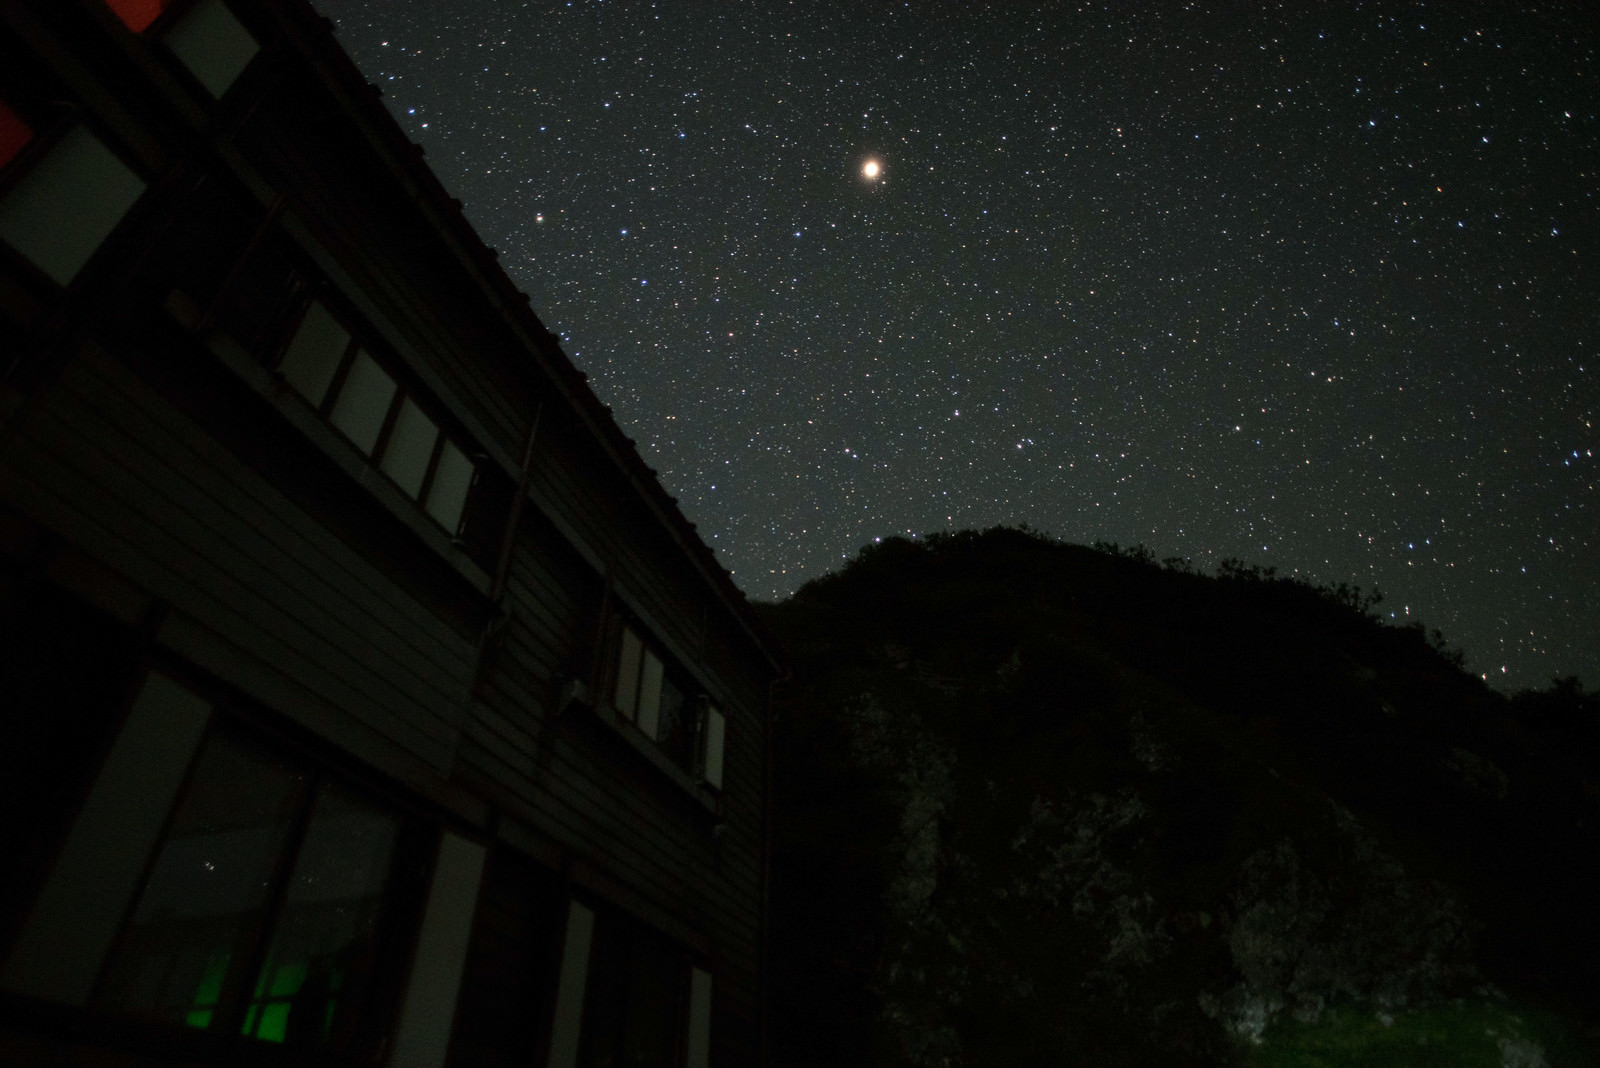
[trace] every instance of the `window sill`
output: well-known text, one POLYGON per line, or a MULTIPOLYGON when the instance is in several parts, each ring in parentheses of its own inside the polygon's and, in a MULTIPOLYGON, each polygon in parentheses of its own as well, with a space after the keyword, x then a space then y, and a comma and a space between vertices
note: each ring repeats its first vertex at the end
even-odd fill
POLYGON ((595 717, 625 743, 656 768, 711 816, 719 816, 718 796, 705 785, 698 782, 670 759, 656 744, 606 702, 597 702, 590 707, 595 717))

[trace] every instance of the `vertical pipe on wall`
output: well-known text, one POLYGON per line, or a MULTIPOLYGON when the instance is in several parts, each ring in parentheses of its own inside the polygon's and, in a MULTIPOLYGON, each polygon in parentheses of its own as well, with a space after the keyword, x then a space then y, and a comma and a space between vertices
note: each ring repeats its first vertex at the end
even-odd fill
POLYGON ((523 452, 517 489, 514 495, 501 544, 491 591, 491 599, 497 606, 503 596, 514 551, 516 533, 527 496, 534 448, 542 417, 543 402, 539 401, 535 411, 523 452))

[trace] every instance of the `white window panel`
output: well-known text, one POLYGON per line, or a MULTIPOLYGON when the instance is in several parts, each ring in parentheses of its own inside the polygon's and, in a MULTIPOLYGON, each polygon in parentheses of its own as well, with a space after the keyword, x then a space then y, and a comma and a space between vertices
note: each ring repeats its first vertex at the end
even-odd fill
POLYGON ((329 417, 331 422, 365 452, 370 455, 375 446, 396 390, 395 383, 367 352, 359 351, 340 390, 329 417))
POLYGON ((259 49, 257 42, 220 0, 200 0, 164 35, 164 43, 214 97, 221 98, 259 49))
POLYGON ((652 739, 657 737, 663 677, 663 665, 659 658, 647 650, 644 654, 644 660, 640 680, 637 722, 641 730, 652 739))
POLYGON ((312 301, 286 350, 279 369, 284 378, 314 406, 320 406, 349 344, 350 335, 321 302, 312 301))
POLYGON ((576 1068, 582 1029, 582 1013, 587 983, 588 966, 595 918, 592 910, 574 900, 570 904, 552 1024, 548 1068, 576 1068))
POLYGON ((392 1068, 438 1068, 445 1064, 454 1014, 471 933, 473 915, 486 856, 486 848, 447 831, 443 834, 426 910, 419 930, 413 965, 389 1063, 392 1068))
POLYGON ((63 287, 71 282, 146 189, 143 181, 84 126, 78 125, 69 130, 17 183, 0 203, 0 238, 63 287))
POLYGON ((694 966, 691 971, 688 1026, 685 1062, 686 1068, 708 1068, 710 1045, 711 1005, 713 986, 711 973, 694 966))
POLYGON ((162 674, 149 674, 100 772, 0 974, 0 988, 77 1006, 87 1003, 105 955, 145 874, 146 862, 160 839, 165 818, 180 790, 210 715, 210 704, 162 674))
POLYGON ((419 497, 439 433, 435 423, 407 396, 402 402, 381 462, 381 469, 413 498, 419 497))
POLYGON ((714 706, 710 706, 707 712, 704 745, 704 777, 707 783, 718 789, 722 789, 725 736, 725 716, 714 706))
POLYGON ((619 712, 631 720, 634 716, 637 705, 639 671, 643 650, 640 640, 632 629, 623 627, 617 677, 613 703, 619 712))
POLYGON ((472 461, 452 442, 447 439, 442 448, 426 504, 426 510, 453 535, 460 527, 462 513, 472 482, 475 471, 472 461))

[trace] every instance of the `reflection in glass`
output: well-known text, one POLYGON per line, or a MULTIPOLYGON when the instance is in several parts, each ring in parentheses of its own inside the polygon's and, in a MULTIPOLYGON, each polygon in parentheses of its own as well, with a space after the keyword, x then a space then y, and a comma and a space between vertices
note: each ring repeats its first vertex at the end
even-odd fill
POLYGON ((287 768, 270 756, 223 735, 215 735, 206 743, 126 931, 107 964, 95 999, 101 1005, 131 1014, 204 1028, 210 1026, 230 968, 262 921, 276 867, 307 784, 305 773, 287 768))
POLYGON ((377 948, 378 922, 401 829, 396 818, 333 784, 325 784, 313 793, 309 774, 223 733, 206 741, 127 928, 107 964, 95 1000, 102 1007, 145 1018, 207 1030, 233 1029, 262 1040, 296 1046, 345 1045, 355 1033, 377 948))
POLYGON ((692 747, 694 728, 693 717, 694 709, 685 692, 669 675, 664 679, 662 687, 657 738, 662 747, 679 766, 689 770, 692 766, 692 747))
POLYGON ((687 972, 681 951, 641 926, 613 913, 603 915, 594 935, 583 1012, 583 1034, 577 1062, 583 1068, 644 1068, 677 1063, 683 1036, 687 972))
POLYGON ((376 944, 377 922, 399 828, 387 814, 332 787, 320 793, 298 856, 268 954, 255 983, 242 1027, 244 1033, 264 1040, 295 1045, 319 1045, 348 1031, 358 1008, 357 999, 369 973, 376 944))

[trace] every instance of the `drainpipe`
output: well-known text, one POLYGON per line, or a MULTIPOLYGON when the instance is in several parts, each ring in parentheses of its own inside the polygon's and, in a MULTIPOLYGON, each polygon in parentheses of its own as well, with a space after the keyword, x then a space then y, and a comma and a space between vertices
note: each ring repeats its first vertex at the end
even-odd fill
POLYGON ((527 495, 531 474, 531 464, 534 447, 542 416, 543 400, 536 407, 523 454, 517 490, 513 498, 505 532, 503 537, 491 590, 491 599, 497 606, 503 597, 513 553, 516 533, 527 495))
POLYGON ((515 544, 515 538, 527 493, 534 447, 541 419, 543 405, 542 400, 536 408, 524 449, 517 488, 514 494, 500 546, 489 593, 492 613, 482 628, 466 699, 469 706, 477 689, 485 664, 501 630, 510 618, 503 605, 503 601, 515 544))

